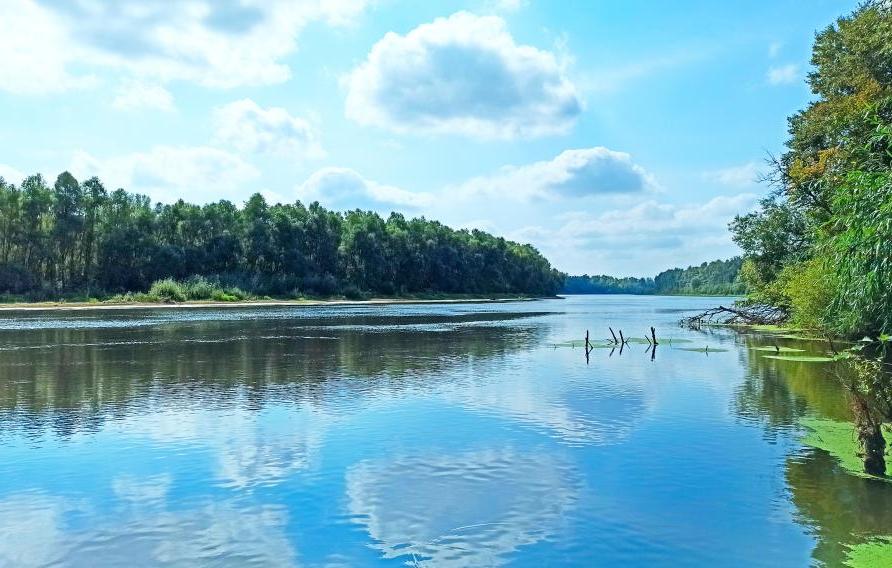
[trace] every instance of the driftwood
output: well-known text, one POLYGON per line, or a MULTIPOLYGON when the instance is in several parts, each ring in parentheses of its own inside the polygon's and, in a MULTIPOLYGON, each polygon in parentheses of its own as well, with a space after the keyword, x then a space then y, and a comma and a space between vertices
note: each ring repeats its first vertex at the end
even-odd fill
POLYGON ((692 328, 697 329, 704 325, 777 325, 787 320, 788 315, 785 309, 767 305, 758 304, 743 306, 735 305, 734 307, 718 306, 681 320, 681 325, 692 328))

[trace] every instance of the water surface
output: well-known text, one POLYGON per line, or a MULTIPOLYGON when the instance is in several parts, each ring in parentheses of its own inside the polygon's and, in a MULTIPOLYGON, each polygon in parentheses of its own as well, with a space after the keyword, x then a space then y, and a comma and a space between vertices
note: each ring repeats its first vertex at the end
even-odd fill
POLYGON ((750 348, 767 343, 764 337, 719 330, 697 332, 680 329, 675 322, 689 311, 727 300, 673 297, 594 296, 522 303, 57 312, 7 312, 0 321, 0 566, 176 565, 389 566, 535 566, 565 564, 616 566, 790 566, 842 562, 847 545, 892 531, 892 485, 850 476, 827 453, 801 446, 798 419, 808 415, 848 419, 845 401, 825 365, 772 361, 750 348), (556 346, 569 340, 609 337, 608 326, 639 338, 653 325, 662 343, 654 354, 641 342, 613 351, 556 346))

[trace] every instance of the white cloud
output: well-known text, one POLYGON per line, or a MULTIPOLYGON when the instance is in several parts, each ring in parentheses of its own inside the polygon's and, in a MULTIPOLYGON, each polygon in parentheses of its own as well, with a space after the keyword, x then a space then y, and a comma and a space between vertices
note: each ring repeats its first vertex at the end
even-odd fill
POLYGON ((128 190, 147 194, 155 200, 165 202, 183 198, 193 202, 206 202, 226 198, 243 197, 246 192, 240 191, 245 183, 258 177, 260 173, 255 167, 235 155, 219 149, 203 146, 192 147, 156 146, 146 152, 139 152, 103 159, 96 158, 84 152, 75 153, 70 169, 75 176, 81 179, 98 175, 108 187, 123 187, 128 190))
POLYGON ((193 0, 189 2, 169 2, 165 0, 122 0, 114 2, 78 2, 66 0, 11 0, 5 3, 0 24, 4 55, 0 60, 0 89, 18 93, 61 91, 92 83, 90 71, 100 68, 122 71, 136 78, 156 82, 182 80, 217 87, 281 83, 290 77, 291 71, 283 59, 296 50, 299 32, 310 22, 323 21, 333 25, 346 25, 364 9, 368 0, 311 0, 296 2, 285 0, 193 0))
POLYGON ((173 111, 173 97, 167 89, 159 85, 132 82, 126 84, 121 87, 112 102, 113 108, 120 110, 131 110, 154 109, 165 111, 173 111))
POLYGON ((783 47, 783 43, 777 41, 770 43, 768 50, 769 57, 773 58, 777 56, 781 51, 783 47))
POLYGON ((528 5, 528 0, 489 0, 485 5, 492 11, 504 13, 510 13, 518 11, 528 5))
POLYGON ((464 11, 420 26, 403 36, 390 32, 374 45, 366 60, 344 79, 347 90, 346 115, 362 124, 379 126, 399 132, 453 133, 485 138, 531 137, 566 132, 572 125, 583 107, 575 87, 566 76, 563 67, 554 54, 526 45, 518 45, 508 31, 504 20, 496 16, 477 16, 464 11))
POLYGON ((733 196, 720 196, 701 204, 672 204, 649 200, 628 208, 618 208, 598 214, 575 212, 564 215, 560 226, 554 229, 540 226, 527 227, 510 237, 531 240, 558 266, 576 272, 627 274, 641 275, 640 266, 651 266, 653 274, 663 269, 732 255, 736 250, 731 241, 727 225, 734 215, 747 212, 758 204, 758 195, 750 193, 743 193, 733 196))
POLYGON ((614 151, 603 147, 566 150, 553 159, 520 166, 506 166, 494 175, 473 178, 460 186, 460 193, 473 196, 488 195, 509 198, 537 198, 583 197, 595 195, 640 193, 657 187, 654 178, 640 166, 634 163, 628 153, 614 151))
POLYGON ((766 78, 769 84, 774 85, 790 84, 796 82, 799 78, 799 67, 795 64, 789 64, 781 66, 775 66, 770 68, 767 73, 766 78))
POLYGON ((44 9, 31 0, 7 0, 3 5, 0 21, 0 49, 2 53, 0 60, 0 89, 16 94, 38 94, 58 92, 95 85, 95 77, 89 74, 74 75, 68 71, 69 64, 77 61, 81 54, 63 19, 44 9))
POLYGON ((749 162, 745 164, 704 172, 703 178, 723 185, 735 187, 746 187, 756 184, 763 168, 757 162, 749 162))
POLYGON ((432 201, 432 195, 425 193, 415 193, 396 187, 382 184, 366 179, 352 169, 329 167, 318 170, 296 189, 299 200, 307 202, 318 200, 325 205, 337 209, 350 209, 357 208, 388 212, 395 207, 413 209, 429 205, 432 201))
POLYGON ((0 164, 0 178, 2 178, 8 183, 17 185, 26 177, 24 173, 14 167, 4 164, 0 164))
POLYGON ((320 158, 325 155, 319 143, 316 129, 306 120, 293 116, 286 110, 278 107, 262 108, 250 99, 242 99, 220 107, 215 111, 216 135, 217 140, 245 152, 268 153, 293 159, 320 158))

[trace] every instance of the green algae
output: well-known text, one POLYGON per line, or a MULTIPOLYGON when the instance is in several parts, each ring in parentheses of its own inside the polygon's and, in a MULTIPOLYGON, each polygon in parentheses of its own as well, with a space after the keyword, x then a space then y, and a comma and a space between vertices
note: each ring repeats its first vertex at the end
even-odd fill
POLYGON ((785 361, 799 362, 820 363, 833 362, 835 358, 824 356, 800 355, 764 355, 763 358, 785 361))
POLYGON ((815 417, 807 417, 800 419, 799 423, 810 431, 800 440, 805 445, 825 451, 838 460, 841 467, 849 473, 867 479, 890 481, 889 477, 879 477, 868 474, 863 471, 863 462, 859 454, 860 449, 855 431, 854 423, 815 417))
POLYGON ((767 332, 773 332, 796 333, 807 331, 801 328, 787 327, 781 325, 765 324, 753 324, 746 327, 754 331, 767 332))
MULTIPOLYGON (((571 340, 568 341, 552 344, 553 347, 559 347, 564 348, 568 347, 573 348, 585 348, 585 340, 571 340)), ((595 349, 600 349, 619 348, 619 346, 603 341, 590 341, 589 344, 590 348, 595 349)))
POLYGON ((822 341, 826 342, 828 340, 826 338, 807 336, 798 335, 792 334, 783 334, 779 335, 775 335, 774 338, 785 339, 803 341, 822 341))
POLYGON ((765 346, 760 346, 750 348, 755 351, 769 352, 774 353, 795 353, 804 352, 804 349, 800 349, 787 347, 765 346))
POLYGON ((877 537, 866 542, 850 546, 845 563, 845 565, 854 568, 884 568, 892 566, 892 537, 887 536, 885 537, 877 537))
POLYGON ((708 347, 681 347, 676 349, 680 350, 693 352, 704 353, 708 353, 727 352, 729 349, 719 348, 715 348, 706 346, 708 347))
POLYGON ((571 340, 553 344, 555 347, 583 347, 585 344, 585 340, 571 340))
POLYGON ((812 417, 801 418, 799 423, 810 431, 802 439, 802 444, 826 451, 839 461, 841 467, 850 473, 862 477, 873 477, 863 472, 863 462, 858 455, 859 449, 853 423, 822 418, 812 417))

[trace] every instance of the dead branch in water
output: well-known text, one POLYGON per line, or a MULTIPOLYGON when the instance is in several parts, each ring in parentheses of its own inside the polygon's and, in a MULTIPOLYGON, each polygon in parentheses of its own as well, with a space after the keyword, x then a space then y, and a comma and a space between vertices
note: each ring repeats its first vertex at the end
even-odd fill
POLYGON ((682 326, 697 329, 704 325, 777 325, 786 321, 788 317, 786 310, 772 306, 761 304, 754 305, 728 307, 722 306, 710 308, 696 315, 684 318, 680 322, 682 326))

